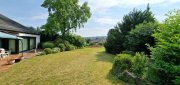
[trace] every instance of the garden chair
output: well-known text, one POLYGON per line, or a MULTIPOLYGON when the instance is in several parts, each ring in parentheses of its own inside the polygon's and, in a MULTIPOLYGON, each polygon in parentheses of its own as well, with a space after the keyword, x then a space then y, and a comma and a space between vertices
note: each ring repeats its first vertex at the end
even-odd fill
POLYGON ((7 51, 4 50, 6 49, 0 48, 0 57, 2 58, 9 57, 10 53, 7 51))

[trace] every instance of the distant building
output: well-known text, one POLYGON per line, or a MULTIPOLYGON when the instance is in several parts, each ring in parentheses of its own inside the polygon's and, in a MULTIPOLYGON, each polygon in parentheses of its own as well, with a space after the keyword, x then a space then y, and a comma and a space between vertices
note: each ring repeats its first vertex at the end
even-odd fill
POLYGON ((34 29, 31 27, 27 27, 20 24, 19 23, 12 20, 8 18, 1 14, 0 15, 0 48, 3 48, 7 50, 11 50, 12 53, 18 53, 20 52, 29 50, 37 48, 37 46, 40 42, 40 36, 38 32, 34 29))
POLYGON ((86 40, 89 40, 90 43, 102 43, 106 42, 106 37, 104 36, 102 37, 86 37, 86 40))

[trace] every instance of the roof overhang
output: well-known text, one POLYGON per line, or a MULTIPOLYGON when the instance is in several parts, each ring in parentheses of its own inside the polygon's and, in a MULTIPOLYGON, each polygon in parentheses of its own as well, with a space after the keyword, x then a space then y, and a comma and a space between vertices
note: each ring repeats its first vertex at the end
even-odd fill
POLYGON ((23 39, 23 38, 15 36, 15 35, 8 34, 6 33, 0 32, 0 38, 13 39, 23 39))

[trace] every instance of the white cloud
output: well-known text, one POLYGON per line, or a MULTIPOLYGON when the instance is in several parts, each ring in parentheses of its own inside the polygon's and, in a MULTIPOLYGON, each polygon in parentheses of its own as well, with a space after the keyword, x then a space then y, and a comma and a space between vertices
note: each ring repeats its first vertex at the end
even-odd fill
POLYGON ((83 28, 76 31, 78 32, 74 33, 82 36, 85 37, 100 36, 107 36, 107 34, 109 30, 110 29, 96 28, 83 28))
POLYGON ((43 20, 44 18, 44 20, 48 18, 48 13, 41 13, 41 14, 31 17, 31 19, 36 20, 43 20))
POLYGON ((100 18, 94 18, 94 22, 96 22, 103 25, 114 25, 119 21, 121 21, 119 19, 115 19, 108 17, 102 17, 100 18))
POLYGON ((81 0, 81 3, 85 1, 87 1, 92 9, 93 10, 98 10, 106 8, 117 7, 130 7, 135 6, 146 5, 148 3, 152 5, 155 4, 172 4, 180 2, 180 0, 81 0))

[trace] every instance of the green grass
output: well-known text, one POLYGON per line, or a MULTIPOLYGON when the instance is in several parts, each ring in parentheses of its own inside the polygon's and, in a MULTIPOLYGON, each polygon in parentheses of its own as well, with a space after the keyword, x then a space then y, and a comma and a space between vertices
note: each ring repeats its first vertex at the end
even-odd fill
POLYGON ((23 60, 22 62, 16 64, 12 67, 4 72, 0 72, 0 85, 126 85, 125 83, 117 79, 109 73, 110 69, 112 68, 112 64, 114 56, 115 55, 108 54, 104 52, 104 48, 84 48, 86 49, 82 49, 71 51, 48 55, 35 57, 30 59, 23 60))

